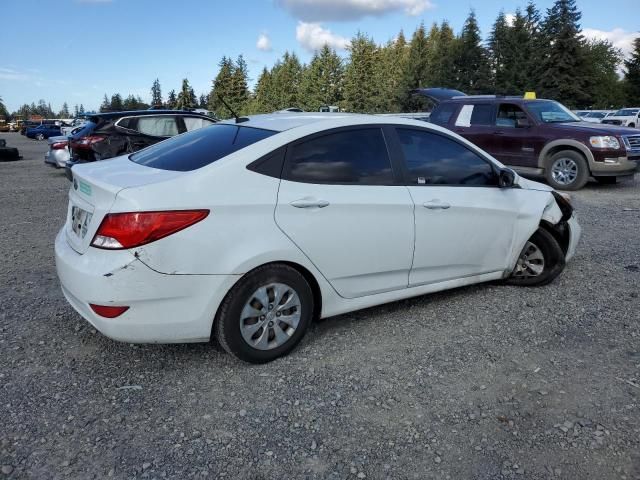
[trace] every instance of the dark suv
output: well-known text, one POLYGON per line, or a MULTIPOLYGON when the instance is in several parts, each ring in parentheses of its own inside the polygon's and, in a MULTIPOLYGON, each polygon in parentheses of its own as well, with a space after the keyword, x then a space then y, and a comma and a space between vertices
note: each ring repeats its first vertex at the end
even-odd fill
POLYGON ((556 189, 575 190, 582 188, 591 176, 603 183, 614 183, 618 177, 632 177, 640 165, 640 132, 636 129, 584 122, 560 103, 550 100, 495 96, 491 95, 468 96, 456 91, 435 88, 417 90, 412 93, 429 97, 438 104, 429 117, 431 122, 449 129, 464 137, 502 162, 522 174, 543 174, 550 185, 556 189))
POLYGON ((170 110, 144 110, 140 111, 131 111, 102 113, 89 116, 82 129, 69 137, 69 146, 72 163, 102 160, 134 152, 175 135, 207 126, 213 124, 217 119, 195 112, 170 110))

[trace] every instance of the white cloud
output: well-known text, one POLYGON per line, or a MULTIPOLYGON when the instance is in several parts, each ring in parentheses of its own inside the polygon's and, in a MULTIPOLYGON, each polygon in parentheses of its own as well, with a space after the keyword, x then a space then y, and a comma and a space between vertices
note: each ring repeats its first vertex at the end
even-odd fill
POLYGON ((513 26, 515 21, 516 16, 515 15, 514 13, 508 13, 506 14, 505 15, 505 19, 508 26, 513 26))
POLYGON ((368 16, 380 16, 401 11, 410 16, 417 16, 426 10, 435 7, 431 0, 276 0, 277 4, 287 10, 296 18, 311 23, 325 21, 343 21, 356 20, 368 16))
POLYGON ((0 67, 0 80, 13 80, 18 81, 25 80, 29 80, 31 76, 23 72, 18 71, 12 68, 0 67))
POLYGON ((629 57, 633 49, 633 42, 635 38, 640 36, 640 32, 627 32, 626 30, 619 28, 615 28, 610 31, 606 31, 590 28, 586 28, 581 32, 587 39, 602 40, 607 40, 613 44, 613 46, 622 50, 625 57, 629 57))
POLYGON ((268 52, 272 50, 272 46, 271 41, 269 37, 266 33, 261 33, 258 37, 258 39, 256 45, 257 48, 262 51, 268 52))
POLYGON ((303 48, 310 52, 313 52, 320 49, 326 44, 331 47, 338 50, 346 49, 350 44, 350 40, 345 37, 332 33, 329 29, 325 29, 318 23, 307 23, 299 20, 296 30, 296 38, 303 48))

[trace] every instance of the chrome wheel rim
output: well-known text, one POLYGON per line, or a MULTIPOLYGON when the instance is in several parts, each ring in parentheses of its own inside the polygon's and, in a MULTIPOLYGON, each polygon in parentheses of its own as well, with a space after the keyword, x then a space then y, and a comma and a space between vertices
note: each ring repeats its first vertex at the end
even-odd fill
POLYGON ((552 178, 559 184, 564 185, 568 185, 574 182, 578 175, 578 165, 572 158, 560 158, 553 163, 551 172, 552 174, 552 178))
POLYGON ((519 278, 530 278, 539 276, 543 273, 545 264, 544 256, 541 250, 534 244, 528 241, 525 246, 518 260, 514 274, 514 277, 519 278))
POLYGON ((298 293, 288 285, 280 283, 270 283, 259 288, 251 295, 243 308, 240 318, 240 328, 242 336, 246 343, 257 350, 271 350, 285 344, 294 334, 298 326, 301 315, 301 305, 298 293))

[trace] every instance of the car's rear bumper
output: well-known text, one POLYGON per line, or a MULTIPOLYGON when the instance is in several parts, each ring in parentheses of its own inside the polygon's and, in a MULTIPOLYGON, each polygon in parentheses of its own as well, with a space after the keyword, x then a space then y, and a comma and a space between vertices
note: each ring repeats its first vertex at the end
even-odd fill
POLYGON ((56 237, 55 246, 56 267, 64 295, 73 308, 103 334, 115 340, 136 343, 166 343, 208 341, 214 316, 219 304, 239 276, 235 275, 169 275, 159 273, 149 268, 129 251, 108 251, 91 248, 81 256, 70 247, 65 237, 65 228, 56 237), (110 319, 99 316, 90 308, 89 303, 110 306, 129 306, 128 310, 119 317, 110 319))

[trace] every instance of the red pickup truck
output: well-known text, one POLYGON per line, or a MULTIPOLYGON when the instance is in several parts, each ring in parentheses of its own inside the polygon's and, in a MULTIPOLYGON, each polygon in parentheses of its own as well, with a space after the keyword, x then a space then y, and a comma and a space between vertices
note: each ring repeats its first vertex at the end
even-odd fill
POLYGON ((437 88, 416 89, 412 92, 430 98, 438 104, 431 114, 429 121, 450 129, 478 146, 506 165, 523 174, 543 174, 550 185, 556 189, 575 190, 582 188, 591 176, 603 183, 615 183, 619 178, 632 177, 640 166, 640 131, 632 128, 584 122, 560 103, 551 100, 489 95, 468 96, 459 91, 437 88))

